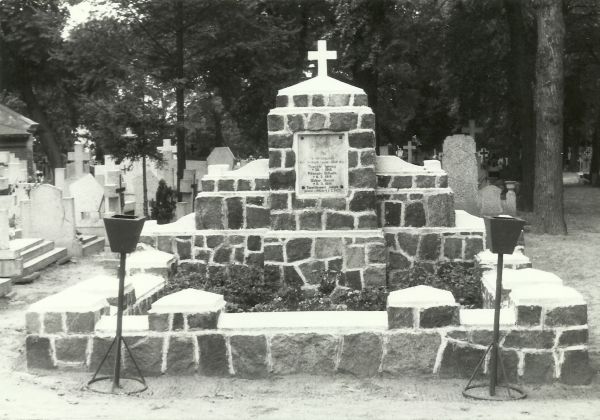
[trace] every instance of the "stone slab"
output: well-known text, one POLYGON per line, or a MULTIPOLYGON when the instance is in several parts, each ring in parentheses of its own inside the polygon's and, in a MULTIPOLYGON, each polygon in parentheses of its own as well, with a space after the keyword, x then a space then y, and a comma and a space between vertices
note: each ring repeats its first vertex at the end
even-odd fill
POLYGON ((439 289, 428 286, 421 285, 391 292, 388 296, 387 305, 389 307, 409 307, 424 308, 438 306, 456 306, 457 304, 451 292, 446 290, 439 289))
POLYGON ((210 312, 217 312, 221 310, 225 307, 225 301, 222 295, 217 294, 195 289, 188 288, 161 298, 152 304, 152 308, 150 313, 185 313, 192 314, 210 312))

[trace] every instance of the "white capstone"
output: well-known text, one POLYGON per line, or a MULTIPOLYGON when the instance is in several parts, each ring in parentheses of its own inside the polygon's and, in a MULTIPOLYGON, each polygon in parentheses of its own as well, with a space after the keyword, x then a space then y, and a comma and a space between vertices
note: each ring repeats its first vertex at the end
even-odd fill
MULTIPOLYGON (((517 266, 521 265, 530 264, 531 260, 521 252, 523 251, 517 246, 512 254, 503 254, 503 262, 504 266, 510 265, 511 266, 517 266)), ((493 253, 488 249, 479 253, 476 257, 480 265, 489 266, 495 266, 497 262, 498 255, 493 253)))
MULTIPOLYGON (((533 286, 542 288, 546 286, 562 286, 563 282, 558 276, 552 273, 532 268, 518 269, 507 269, 505 268, 502 273, 502 285, 504 290, 513 290, 524 287, 531 287, 533 286)), ((496 279, 497 274, 496 270, 489 270, 484 273, 482 277, 482 281, 487 289, 491 291, 495 291, 496 279)))
POLYGON ((426 171, 437 172, 441 172, 442 170, 440 161, 435 159, 433 160, 424 160, 423 165, 424 163, 424 168, 426 171))
POLYGON ((538 286, 520 287, 510 292, 510 299, 515 306, 530 306, 534 305, 541 306, 548 308, 556 307, 580 305, 584 305, 585 301, 581 293, 570 287, 559 285, 546 285, 542 286, 538 286))
POLYGON ((463 210, 455 210, 455 227, 466 230, 476 230, 485 232, 485 224, 484 219, 477 216, 471 214, 463 210))
POLYGON ((195 289, 188 288, 166 296, 158 300, 152 304, 152 309, 148 312, 153 313, 197 313, 214 312, 222 310, 225 305, 225 301, 222 295, 195 289))
POLYGON ((334 93, 347 94, 365 94, 364 90, 328 76, 322 76, 320 77, 315 77, 291 86, 283 89, 279 90, 278 95, 310 94, 330 94, 334 93))
POLYGON ((387 330, 387 311, 300 311, 298 312, 282 312, 224 313, 220 315, 217 329, 223 330, 257 330, 268 329, 303 330, 327 329, 372 330, 387 330))
POLYGON ((449 291, 438 289, 430 286, 421 285, 391 292, 388 296, 387 303, 387 307, 395 307, 424 308, 438 306, 457 306, 453 294, 449 291))
POLYGON ((208 173, 205 177, 218 177, 223 174, 228 172, 230 170, 230 166, 226 164, 215 164, 211 165, 208 165, 208 173))
POLYGON ((173 261, 174 255, 172 254, 156 250, 150 247, 134 252, 127 257, 127 262, 126 264, 127 270, 140 269, 165 268, 173 261))
MULTIPOLYGON (((105 274, 103 275, 98 275, 78 283, 66 290, 80 291, 93 294, 107 298, 118 296, 119 283, 118 276, 105 274)), ((133 290, 134 288, 130 278, 125 277, 124 292, 127 293, 133 290)))
POLYGON ((410 174, 415 173, 422 174, 425 172, 425 168, 421 166, 415 165, 407 162, 396 156, 389 155, 385 156, 376 156, 376 173, 379 174, 393 175, 396 174, 410 174))
POLYGON ((126 278, 132 285, 135 290, 136 294, 136 301, 140 301, 150 296, 154 293, 163 288, 166 282, 162 276, 144 273, 137 273, 137 274, 130 276, 126 278))
POLYGON ((69 289, 47 297, 33 304, 28 308, 28 312, 87 312, 96 311, 108 306, 106 298, 86 291, 69 289))
POLYGON ((203 179, 228 179, 251 178, 268 178, 269 174, 269 159, 258 159, 248 163, 239 169, 233 170, 234 171, 229 170, 218 172, 227 165, 212 165, 208 167, 208 174, 203 179))

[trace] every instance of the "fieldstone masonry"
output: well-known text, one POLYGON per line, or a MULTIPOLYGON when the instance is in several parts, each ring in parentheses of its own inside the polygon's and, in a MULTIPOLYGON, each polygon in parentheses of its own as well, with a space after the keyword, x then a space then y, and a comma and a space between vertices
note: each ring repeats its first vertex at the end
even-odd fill
POLYGON ((329 77, 324 74, 279 91, 275 106, 268 115, 269 158, 252 162, 238 170, 205 176, 202 180, 202 191, 196 198, 196 231, 187 236, 155 237, 143 239, 157 245, 161 250, 172 252, 208 276, 238 269, 235 265, 252 265, 261 269, 272 281, 282 285, 315 286, 326 272, 336 274, 337 284, 355 289, 386 285, 394 288, 415 265, 421 264, 433 271, 446 262, 473 262, 476 254, 483 250, 483 227, 482 223, 456 225, 453 191, 448 187, 448 177, 437 161, 428 161, 424 167, 409 164, 394 156, 376 156, 375 133, 375 118, 363 90, 329 77))

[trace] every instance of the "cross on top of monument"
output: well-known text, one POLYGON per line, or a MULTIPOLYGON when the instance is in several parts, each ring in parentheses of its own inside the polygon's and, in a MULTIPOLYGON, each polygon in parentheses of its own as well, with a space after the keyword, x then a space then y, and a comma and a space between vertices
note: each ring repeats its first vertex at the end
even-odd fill
POLYGON ((327 60, 337 59, 337 51, 328 51, 327 49, 326 40, 319 40, 317 43, 317 51, 308 51, 308 61, 317 61, 317 77, 326 77, 328 74, 327 64, 327 60))
POLYGON ((477 134, 483 132, 483 130, 481 127, 477 127, 475 121, 476 120, 471 119, 470 118, 468 127, 463 127, 462 130, 463 134, 467 134, 470 135, 474 140, 476 135, 477 134))

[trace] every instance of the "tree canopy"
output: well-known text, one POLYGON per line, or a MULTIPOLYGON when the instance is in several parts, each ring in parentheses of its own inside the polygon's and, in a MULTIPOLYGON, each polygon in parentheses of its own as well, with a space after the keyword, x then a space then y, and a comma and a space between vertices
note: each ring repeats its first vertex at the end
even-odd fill
MULTIPOLYGON (((214 146, 227 145, 240 157, 267 155, 266 115, 273 106, 277 90, 302 80, 309 67, 306 54, 318 39, 328 39, 330 48, 338 51, 338 60, 332 64, 331 75, 365 89, 377 117, 377 143, 403 145, 415 135, 427 150, 440 149, 445 136, 458 132, 472 118, 485 131, 475 139, 479 145, 511 158, 511 176, 523 182, 521 204, 524 209, 532 210, 535 143, 534 99, 536 42, 536 8, 542 0, 251 0, 96 0, 112 13, 96 16, 66 32, 69 5, 78 1, 3 0, 0 4, 0 100, 13 106, 41 124, 36 151, 46 155, 51 165, 59 167, 75 139, 76 127, 86 127, 99 156, 107 152, 118 158, 152 156, 161 139, 183 136, 186 154, 197 159, 205 157, 214 146), (126 148, 120 135, 130 126, 143 141, 126 148)), ((598 72, 600 61, 600 4, 593 0, 562 0, 565 24, 564 95, 564 163, 570 151, 584 145, 595 145, 592 165, 596 173, 600 164, 600 112, 598 72)))

